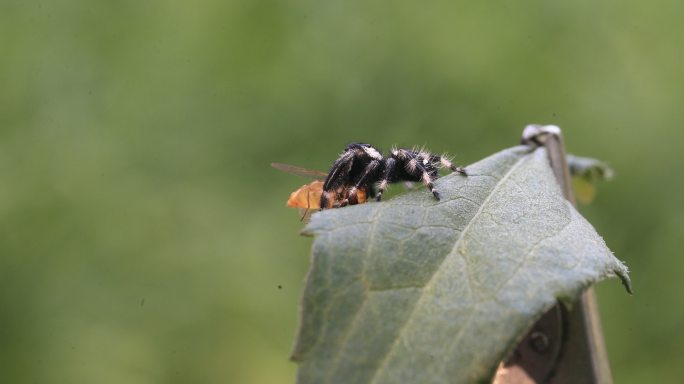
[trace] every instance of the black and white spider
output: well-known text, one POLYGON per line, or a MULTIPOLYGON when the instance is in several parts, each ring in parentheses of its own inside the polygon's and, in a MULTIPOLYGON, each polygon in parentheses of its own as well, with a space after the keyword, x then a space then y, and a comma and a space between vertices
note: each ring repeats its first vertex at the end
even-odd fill
POLYGON ((320 200, 321 209, 353 205, 359 203, 357 194, 361 191, 379 201, 390 183, 402 181, 413 182, 421 181, 432 193, 438 201, 440 197, 439 193, 432 182, 439 177, 439 169, 444 168, 466 175, 466 171, 462 168, 455 166, 447 157, 435 155, 423 150, 411 149, 393 148, 387 156, 383 157, 380 151, 369 144, 359 143, 352 143, 347 146, 344 151, 333 164, 330 171, 325 180, 320 200))

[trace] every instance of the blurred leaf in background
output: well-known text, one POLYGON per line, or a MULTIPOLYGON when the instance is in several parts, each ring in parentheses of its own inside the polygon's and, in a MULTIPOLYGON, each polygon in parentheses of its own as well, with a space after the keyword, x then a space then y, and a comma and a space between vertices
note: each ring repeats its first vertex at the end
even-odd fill
POLYGON ((598 287, 608 349, 617 383, 678 382, 684 371, 676 356, 684 355, 684 336, 679 336, 684 314, 678 280, 684 261, 679 257, 684 217, 682 165, 684 76, 680 66, 684 57, 684 5, 680 2, 594 2, 526 1, 508 4, 471 1, 337 1, 138 1, 96 2, 81 0, 35 1, 0 1, 0 344, 0 381, 71 383, 175 383, 198 382, 255 383, 292 382, 296 366, 288 361, 311 240, 297 236, 301 226, 296 212, 283 207, 288 194, 302 181, 268 168, 273 160, 325 171, 347 142, 366 141, 385 149, 392 145, 426 145, 434 152, 450 151, 464 165, 515 143, 527 123, 557 124, 564 129, 568 151, 605 160, 617 171, 614 182, 600 184, 593 204, 582 210, 617 255, 631 266, 636 295, 628 298, 613 284, 598 287))

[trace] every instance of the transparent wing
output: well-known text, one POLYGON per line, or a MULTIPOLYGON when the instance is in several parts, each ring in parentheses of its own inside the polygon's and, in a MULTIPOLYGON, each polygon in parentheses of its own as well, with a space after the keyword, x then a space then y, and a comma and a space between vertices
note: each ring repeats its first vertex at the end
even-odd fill
POLYGON ((324 179, 327 177, 327 173, 315 170, 306 169, 301 167, 280 163, 271 163, 272 167, 281 171, 303 177, 314 179, 324 179))

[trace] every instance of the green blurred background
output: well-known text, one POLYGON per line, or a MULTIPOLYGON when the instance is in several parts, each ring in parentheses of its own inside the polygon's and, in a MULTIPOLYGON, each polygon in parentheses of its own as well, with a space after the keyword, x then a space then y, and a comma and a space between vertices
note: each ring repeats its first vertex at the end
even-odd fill
POLYGON ((523 126, 535 122, 562 126, 569 152, 604 159, 616 169, 615 181, 600 185, 595 203, 582 209, 618 257, 630 265, 636 294, 630 298, 615 279, 598 286, 598 293, 606 339, 616 383, 679 382, 684 375, 684 311, 681 281, 684 216, 681 164, 684 159, 684 71, 684 4, 680 1, 369 1, 140 1, 0 1, 0 383, 288 383, 294 380, 296 365, 287 361, 296 329, 298 300, 307 268, 311 239, 300 237, 299 213, 283 206, 288 194, 306 181, 274 170, 268 164, 277 161, 325 170, 347 142, 364 141, 380 146, 424 144, 435 152, 448 151, 465 165, 518 142, 523 126))

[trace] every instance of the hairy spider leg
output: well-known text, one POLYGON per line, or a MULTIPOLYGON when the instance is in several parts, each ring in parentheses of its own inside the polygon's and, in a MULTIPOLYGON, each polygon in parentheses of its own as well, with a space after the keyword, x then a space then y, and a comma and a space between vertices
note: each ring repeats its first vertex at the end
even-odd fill
POLYGON ((435 159, 437 163, 438 163, 443 167, 448 168, 453 171, 459 173, 463 175, 467 175, 466 171, 464 168, 457 166, 454 164, 452 162, 449 158, 448 159, 444 153, 442 156, 434 156, 435 159))
POLYGON ((375 199, 377 201, 381 201, 382 195, 392 181, 396 180, 396 172, 397 160, 393 154, 385 160, 384 164, 384 168, 382 174, 381 179, 378 185, 378 190, 375 199))
MULTIPOLYGON (((321 209, 343 206, 358 203, 357 191, 359 187, 363 186, 364 180, 360 182, 354 182, 359 179, 364 179, 370 177, 365 172, 370 162, 380 162, 383 158, 379 151, 369 144, 359 143, 352 143, 347 146, 344 152, 333 164, 323 186, 323 192, 321 196, 321 209), (362 175, 352 180, 351 178, 359 173, 362 175), (348 188, 351 183, 354 187, 348 188), (348 198, 352 196, 352 201, 348 198)), ((366 192, 373 196, 372 188, 367 188, 366 192)))
POLYGON ((340 206, 353 205, 358 204, 358 199, 357 195, 359 188, 364 188, 372 192, 372 186, 370 186, 369 179, 372 179, 377 173, 380 169, 382 164, 381 160, 375 159, 377 158, 373 158, 366 164, 362 174, 355 182, 353 187, 347 190, 345 198, 340 202, 340 206))
POLYGON ((333 164, 329 173, 324 182, 320 202, 320 209, 331 208, 337 199, 337 190, 345 185, 347 181, 349 172, 353 164, 355 150, 348 147, 344 152, 333 164))
MULTIPOLYGON (((431 156, 404 149, 400 149, 392 152, 393 157, 397 158, 398 165, 403 165, 403 167, 398 166, 399 172, 397 175, 400 179, 412 181, 422 181, 424 185, 428 188, 435 198, 439 201, 440 197, 439 192, 434 187, 433 180, 439 177, 438 173, 438 169, 435 165, 435 162, 430 158, 435 156, 431 156)), ((395 181, 390 179, 390 182, 395 181)))

